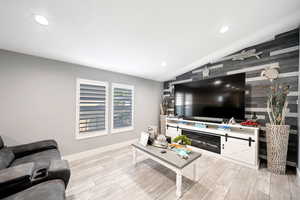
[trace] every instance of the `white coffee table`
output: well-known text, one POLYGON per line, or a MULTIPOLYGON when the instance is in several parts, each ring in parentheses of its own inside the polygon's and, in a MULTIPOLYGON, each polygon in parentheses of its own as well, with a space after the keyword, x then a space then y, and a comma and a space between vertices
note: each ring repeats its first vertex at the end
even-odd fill
POLYGON ((192 164, 193 164, 193 180, 196 181, 196 179, 197 159, 200 158, 201 154, 197 152, 192 152, 187 160, 181 158, 174 152, 170 150, 166 149, 167 152, 163 154, 163 153, 160 152, 165 149, 163 149, 148 145, 146 147, 136 143, 137 144, 132 144, 133 154, 133 164, 136 165, 137 151, 145 155, 155 161, 172 170, 176 173, 176 197, 179 199, 182 195, 182 179, 183 169, 188 166, 192 164))

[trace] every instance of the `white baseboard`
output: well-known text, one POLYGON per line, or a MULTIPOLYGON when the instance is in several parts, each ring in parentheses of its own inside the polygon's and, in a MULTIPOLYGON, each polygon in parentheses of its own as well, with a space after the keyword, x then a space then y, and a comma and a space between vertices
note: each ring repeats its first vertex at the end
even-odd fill
POLYGON ((123 142, 114 144, 105 146, 98 148, 82 152, 68 155, 63 157, 63 159, 70 161, 70 162, 76 160, 88 157, 99 154, 104 152, 113 150, 118 149, 123 147, 128 146, 138 141, 138 139, 134 139, 123 142))

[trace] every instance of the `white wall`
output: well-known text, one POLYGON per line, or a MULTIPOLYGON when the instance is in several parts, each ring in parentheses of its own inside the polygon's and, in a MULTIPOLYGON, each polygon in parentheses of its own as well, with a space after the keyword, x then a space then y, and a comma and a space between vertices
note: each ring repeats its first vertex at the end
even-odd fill
POLYGON ((146 129, 147 125, 157 125, 159 117, 159 106, 162 89, 162 83, 126 75, 57 61, 0 50, 0 134, 8 145, 12 145, 47 139, 54 139, 58 142, 63 155, 67 155, 80 152, 99 147, 137 138, 140 132, 146 129), (75 106, 76 78, 79 78, 128 84, 135 86, 135 127, 134 131, 120 133, 106 136, 102 136, 81 140, 75 140, 75 106))

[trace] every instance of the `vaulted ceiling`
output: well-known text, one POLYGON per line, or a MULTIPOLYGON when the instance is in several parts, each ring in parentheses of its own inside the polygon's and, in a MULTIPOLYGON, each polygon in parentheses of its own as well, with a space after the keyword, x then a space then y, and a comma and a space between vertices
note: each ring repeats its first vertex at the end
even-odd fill
POLYGON ((177 75, 249 45, 269 39, 275 34, 299 26, 300 22, 300 0, 228 0, 224 1, 216 0, 203 1, 195 0, 184 1, 180 0, 59 0, 1 0, 0 5, 0 49, 4 49, 47 58, 74 63, 161 81, 170 79, 177 75), (33 19, 35 14, 41 15, 47 18, 49 22, 49 26, 42 26, 33 19), (229 27, 225 34, 220 33, 220 29, 225 26, 229 27))

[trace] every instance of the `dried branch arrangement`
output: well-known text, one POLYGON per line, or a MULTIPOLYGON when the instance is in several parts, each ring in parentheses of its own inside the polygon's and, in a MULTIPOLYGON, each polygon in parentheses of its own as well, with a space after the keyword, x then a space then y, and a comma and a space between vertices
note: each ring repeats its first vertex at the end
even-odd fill
POLYGON ((275 85, 271 86, 271 90, 268 98, 267 105, 267 110, 271 125, 284 125, 285 123, 285 118, 288 111, 287 107, 288 105, 287 96, 289 92, 289 86, 284 86, 280 84, 273 84, 275 85))

